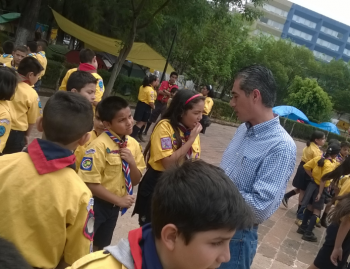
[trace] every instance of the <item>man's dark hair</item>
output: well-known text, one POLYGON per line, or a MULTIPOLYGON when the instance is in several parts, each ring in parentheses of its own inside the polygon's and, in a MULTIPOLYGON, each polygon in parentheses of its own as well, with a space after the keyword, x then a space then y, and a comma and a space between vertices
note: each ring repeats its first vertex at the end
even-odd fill
POLYGON ((17 76, 15 72, 12 68, 9 68, 1 66, 0 69, 0 100, 11 100, 11 98, 15 93, 16 88, 18 83, 17 76))
POLYGON ((14 50, 14 43, 11 41, 5 41, 2 46, 3 50, 3 53, 8 54, 12 54, 14 50))
POLYGON ((2 238, 0 238, 0 254, 1 252, 0 259, 0 268, 3 269, 32 269, 32 267, 28 264, 24 258, 13 244, 9 242, 2 238))
POLYGON ((177 227, 180 234, 184 237, 186 244, 190 242, 195 233, 221 229, 236 230, 244 229, 252 226, 254 222, 253 213, 234 184, 225 174, 223 170, 217 167, 200 160, 196 161, 186 161, 182 166, 167 170, 162 175, 158 181, 153 195, 152 206, 152 227, 155 237, 159 239, 164 226, 168 224, 173 224, 177 227))
POLYGON ((276 82, 272 73, 269 69, 263 66, 259 65, 253 65, 244 68, 239 71, 235 76, 235 80, 240 79, 240 89, 245 92, 246 96, 249 96, 255 89, 259 90, 262 98, 262 102, 266 107, 271 108, 275 105, 277 88, 276 82))
POLYGON ((66 145, 78 140, 85 134, 93 129, 93 113, 92 106, 86 98, 77 93, 70 92, 58 91, 46 103, 43 113, 43 128, 46 139, 50 141, 66 145))
POLYGON ((91 63, 93 59, 96 55, 94 51, 90 49, 82 49, 79 54, 80 62, 83 63, 91 63))
POLYGON ((67 82, 67 83, 66 87, 67 91, 71 91, 72 89, 76 89, 78 92, 88 84, 97 84, 98 79, 95 78, 91 73, 83 71, 76 71, 71 74, 67 82))
POLYGON ((42 51, 45 51, 48 45, 47 41, 45 40, 41 40, 43 39, 37 41, 38 48, 40 45, 42 47, 42 51))
POLYGON ((35 76, 36 75, 43 71, 44 69, 37 59, 36 59, 32 57, 26 57, 22 60, 21 60, 20 64, 19 64, 17 72, 25 77, 28 73, 33 72, 35 76))
POLYGON ((28 41, 27 43, 27 47, 28 47, 31 53, 36 53, 37 51, 37 46, 38 48, 37 42, 33 41, 28 41))
POLYGON ((26 46, 22 45, 18 46, 16 46, 13 51, 13 52, 20 51, 24 53, 28 53, 28 50, 26 46))
POLYGON ((342 141, 341 144, 341 148, 350 148, 350 143, 346 141, 342 141))
POLYGON ((118 112, 123 109, 128 107, 129 106, 128 102, 124 99, 120 97, 114 96, 110 96, 100 102, 99 105, 98 109, 99 117, 102 121, 112 122, 113 119, 118 112))
POLYGON ((174 75, 176 75, 178 78, 178 73, 174 71, 172 73, 171 71, 170 77, 174 75))

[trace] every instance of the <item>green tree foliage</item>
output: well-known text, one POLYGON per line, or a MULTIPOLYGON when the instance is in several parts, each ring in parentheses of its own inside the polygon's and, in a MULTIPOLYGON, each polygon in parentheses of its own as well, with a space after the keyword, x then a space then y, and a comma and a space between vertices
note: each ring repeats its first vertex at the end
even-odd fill
POLYGON ((330 98, 326 92, 319 86, 316 80, 307 78, 303 80, 300 76, 296 76, 288 90, 288 96, 285 101, 287 105, 293 106, 299 109, 306 114, 311 121, 320 122, 326 121, 330 120, 330 116, 332 111, 333 105, 330 98))

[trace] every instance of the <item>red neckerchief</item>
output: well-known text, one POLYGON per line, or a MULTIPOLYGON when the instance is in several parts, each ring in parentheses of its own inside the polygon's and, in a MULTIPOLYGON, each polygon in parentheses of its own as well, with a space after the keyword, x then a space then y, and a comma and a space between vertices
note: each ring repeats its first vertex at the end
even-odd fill
MULTIPOLYGON (((185 126, 180 123, 178 126, 178 127, 184 134, 184 138, 185 142, 187 142, 191 133, 191 130, 186 128, 185 126)), ((193 151, 192 148, 192 144, 186 155, 187 160, 188 159, 192 159, 192 155, 193 151)))
POLYGON ((78 66, 78 70, 87 72, 92 73, 97 73, 97 72, 96 68, 92 65, 88 63, 80 63, 79 68, 78 66))
POLYGON ((31 84, 28 78, 18 73, 19 78, 19 82, 24 82, 28 84, 30 87, 31 85, 31 84))

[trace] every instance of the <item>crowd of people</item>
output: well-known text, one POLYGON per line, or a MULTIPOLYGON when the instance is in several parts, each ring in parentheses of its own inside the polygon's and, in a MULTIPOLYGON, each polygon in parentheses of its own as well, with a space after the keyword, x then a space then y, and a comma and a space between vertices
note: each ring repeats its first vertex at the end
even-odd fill
POLYGON ((288 207, 288 199, 299 193, 298 221, 300 225, 297 231, 307 241, 318 240, 312 232, 326 203, 321 223, 328 228, 326 240, 311 268, 343 268, 350 253, 349 182, 349 144, 331 140, 324 154, 320 149, 325 143, 325 134, 318 131, 313 134, 305 149, 293 183, 295 189, 285 194, 287 184, 294 170, 296 158, 296 145, 272 111, 276 98, 276 83, 270 70, 263 66, 255 65, 244 68, 237 73, 233 87, 231 105, 241 123, 223 155, 220 168, 202 161, 200 136, 210 124, 214 91, 211 85, 202 86, 201 92, 177 88, 177 72, 170 73, 170 79, 159 84, 159 78, 152 74, 146 77, 140 87, 134 117, 127 101, 120 97, 112 96, 102 99, 104 88, 103 80, 97 73, 96 53, 89 49, 80 50, 80 67, 69 70, 63 80, 59 91, 49 98, 43 110, 35 86, 39 87, 45 68, 38 57, 44 55, 46 43, 40 41, 7 50, 8 43, 4 43, 3 65, 0 69, 0 211, 0 251, 0 267, 7 269, 20 264, 22 268, 166 268, 199 269, 214 268, 249 269, 257 250, 259 225, 269 218, 282 203, 288 207), (137 214, 140 228, 130 231, 127 238, 112 247, 111 242, 119 215, 123 215, 133 207, 132 215, 137 214), (139 141, 143 141, 153 122, 155 123, 146 148, 142 149, 139 141), (35 125, 42 136, 29 143, 29 137, 35 125), (137 196, 132 192, 135 185, 139 185, 137 196), (330 225, 326 222, 327 215, 332 221, 330 225))

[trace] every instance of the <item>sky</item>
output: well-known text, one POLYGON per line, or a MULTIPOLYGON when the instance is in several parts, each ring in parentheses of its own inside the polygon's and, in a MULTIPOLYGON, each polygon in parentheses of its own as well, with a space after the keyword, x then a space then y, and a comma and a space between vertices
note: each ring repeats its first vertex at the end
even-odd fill
POLYGON ((350 26, 350 18, 349 14, 350 8, 350 0, 288 0, 294 3, 309 9, 326 16, 350 26))

